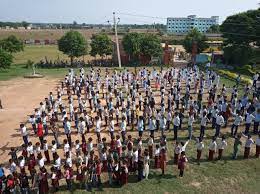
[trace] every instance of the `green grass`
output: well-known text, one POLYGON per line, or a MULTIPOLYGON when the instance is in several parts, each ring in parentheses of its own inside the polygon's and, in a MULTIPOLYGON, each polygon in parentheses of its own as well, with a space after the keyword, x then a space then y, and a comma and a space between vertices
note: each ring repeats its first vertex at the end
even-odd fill
MULTIPOLYGON (((9 68, 11 69, 1 70, 0 73, 0 81, 9 80, 13 78, 21 78, 26 75, 32 74, 32 69, 25 68, 25 65, 13 65, 9 68)), ((36 72, 46 76, 55 77, 62 77, 68 72, 68 68, 57 68, 53 69, 36 69, 36 72)))
POLYGON ((14 64, 24 64, 29 60, 30 60, 36 63, 40 61, 40 60, 44 60, 45 62, 45 57, 49 60, 55 61, 56 60, 59 58, 61 60, 68 60, 67 56, 58 50, 56 45, 52 45, 48 46, 44 45, 32 45, 28 46, 25 46, 24 51, 22 52, 16 53, 14 56, 14 64))
MULTIPOLYGON (((94 193, 154 193, 158 194, 163 193, 259 193, 260 189, 259 183, 260 179, 259 173, 260 171, 260 164, 259 159, 254 159, 252 155, 251 159, 246 160, 242 158, 243 152, 243 147, 241 148, 239 158, 236 160, 231 160, 233 144, 233 139, 229 138, 228 141, 228 146, 224 153, 223 160, 215 161, 211 162, 207 161, 208 151, 207 147, 210 141, 209 137, 214 134, 212 130, 208 129, 207 134, 210 135, 206 141, 204 141, 205 145, 205 149, 203 151, 201 164, 197 165, 195 158, 196 158, 195 141, 191 141, 186 148, 186 152, 189 162, 183 178, 179 178, 178 175, 179 171, 175 165, 173 165, 173 150, 172 131, 170 136, 167 131, 167 138, 169 135, 168 146, 168 164, 165 176, 161 176, 161 170, 150 170, 149 180, 144 180, 140 182, 137 182, 137 176, 131 175, 128 184, 122 187, 117 187, 111 188, 105 182, 102 191, 95 188, 93 190, 94 193)), ((85 191, 77 189, 78 187, 77 182, 74 186, 74 193, 82 193, 85 191)), ((181 139, 187 140, 185 138, 187 134, 186 132, 180 132, 181 139)), ((199 136, 199 130, 196 130, 195 136, 199 136)), ((63 191, 59 193, 67 193, 63 191)))

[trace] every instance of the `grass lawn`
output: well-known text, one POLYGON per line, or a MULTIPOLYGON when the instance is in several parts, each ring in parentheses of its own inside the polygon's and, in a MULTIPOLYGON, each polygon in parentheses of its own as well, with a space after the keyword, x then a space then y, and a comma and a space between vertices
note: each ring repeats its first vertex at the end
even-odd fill
MULTIPOLYGON (((186 154, 189 160, 188 165, 183 178, 178 178, 179 171, 175 165, 173 165, 173 150, 172 131, 167 133, 167 138, 169 135, 168 144, 168 164, 165 176, 161 176, 161 170, 150 170, 149 180, 144 180, 140 182, 137 182, 137 175, 130 175, 128 184, 122 187, 116 187, 112 188, 107 185, 106 181, 101 190, 94 188, 93 193, 157 193, 155 194, 164 193, 259 193, 260 189, 260 178, 259 174, 260 170, 260 164, 259 160, 252 157, 250 159, 246 160, 242 158, 244 147, 240 151, 240 157, 236 160, 231 160, 233 145, 233 139, 229 138, 228 141, 228 146, 224 153, 223 160, 210 162, 207 161, 208 151, 208 147, 210 140, 210 136, 213 135, 213 130, 208 129, 207 134, 208 136, 206 141, 204 141, 205 145, 202 156, 202 161, 200 165, 197 164, 195 158, 196 158, 195 141, 193 140, 189 143, 186 149, 186 154)), ((84 193, 84 190, 79 190, 77 182, 74 186, 74 193, 84 193)), ((181 139, 186 140, 185 138, 187 134, 186 132, 181 132, 181 139)), ((198 126, 194 136, 199 136, 198 126)), ((107 180, 107 174, 104 174, 104 179, 107 180)), ((70 193, 63 191, 59 193, 70 193)), ((152 162, 150 166, 154 166, 152 162)), ((228 131, 231 128, 227 127, 228 131)))

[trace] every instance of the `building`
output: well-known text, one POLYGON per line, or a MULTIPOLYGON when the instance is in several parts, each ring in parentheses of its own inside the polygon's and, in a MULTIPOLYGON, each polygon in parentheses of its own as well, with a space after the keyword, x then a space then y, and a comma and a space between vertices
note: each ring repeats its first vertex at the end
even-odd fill
POLYGON ((196 15, 191 15, 186 18, 167 18, 167 29, 168 33, 183 34, 184 34, 188 33, 191 29, 196 28, 201 32, 204 33, 206 33, 209 28, 213 25, 217 25, 219 22, 219 17, 217 16, 213 16, 210 18, 197 18, 196 15))

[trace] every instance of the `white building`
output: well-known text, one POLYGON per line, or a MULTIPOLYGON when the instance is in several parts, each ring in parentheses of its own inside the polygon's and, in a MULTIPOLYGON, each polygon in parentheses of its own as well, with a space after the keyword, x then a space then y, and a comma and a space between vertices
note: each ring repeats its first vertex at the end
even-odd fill
POLYGON ((191 29, 196 28, 201 32, 204 33, 206 33, 209 28, 213 25, 215 25, 219 23, 219 16, 213 16, 210 18, 197 18, 196 15, 191 15, 186 18, 167 18, 167 32, 171 33, 180 34, 184 34, 188 33, 191 29))

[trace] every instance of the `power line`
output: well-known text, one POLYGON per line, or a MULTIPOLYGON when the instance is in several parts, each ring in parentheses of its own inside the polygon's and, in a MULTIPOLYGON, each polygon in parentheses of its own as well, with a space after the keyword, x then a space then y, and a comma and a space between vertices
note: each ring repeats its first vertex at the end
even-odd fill
POLYGON ((163 19, 164 20, 168 18, 153 16, 141 15, 137 14, 125 13, 120 13, 122 12, 118 13, 118 14, 131 16, 136 17, 152 18, 155 19, 161 19, 162 20, 163 19))

